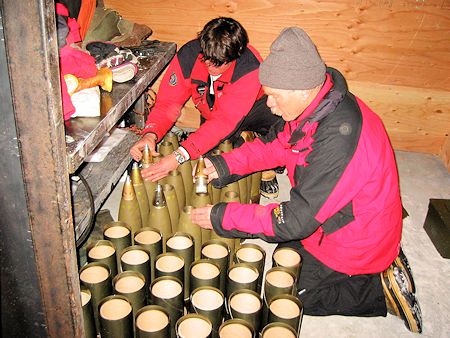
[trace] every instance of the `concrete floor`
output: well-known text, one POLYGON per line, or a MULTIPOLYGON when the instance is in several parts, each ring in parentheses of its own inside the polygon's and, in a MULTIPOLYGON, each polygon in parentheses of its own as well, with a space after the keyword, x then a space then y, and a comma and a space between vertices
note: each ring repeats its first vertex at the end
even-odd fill
MULTIPOLYGON (((439 159, 431 155, 405 152, 396 152, 400 181, 403 205, 410 215, 404 219, 403 228, 402 247, 409 260, 414 276, 417 290, 416 294, 421 307, 423 319, 423 337, 450 337, 450 261, 441 257, 423 228, 430 198, 441 198, 450 199, 450 175, 439 159)), ((320 317, 304 316, 301 331, 301 337, 412 337, 417 335, 410 332, 405 328, 403 321, 389 314, 387 317, 367 318, 336 316, 320 317)), ((109 209, 113 218, 117 221, 117 216, 122 187, 120 183, 105 203, 102 209, 109 209)), ((278 179, 281 189, 281 193, 275 201, 284 201, 289 199, 290 183, 285 175, 279 175, 278 179)), ((260 240, 251 240, 266 249, 266 269, 270 267, 271 256, 275 246, 260 240)), ((261 203, 266 204, 274 201, 262 198, 261 203)))

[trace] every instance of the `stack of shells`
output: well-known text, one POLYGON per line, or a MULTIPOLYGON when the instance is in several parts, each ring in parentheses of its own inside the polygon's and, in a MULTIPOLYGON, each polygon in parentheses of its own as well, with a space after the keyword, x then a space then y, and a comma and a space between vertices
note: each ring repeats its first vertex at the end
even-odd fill
MULTIPOLYGON (((261 173, 255 173, 219 189, 207 184, 202 192, 198 192, 202 185, 197 183, 203 180, 201 174, 204 163, 203 159, 185 162, 163 179, 155 183, 142 178, 140 170, 158 162, 159 158, 151 156, 146 147, 140 166, 135 162, 124 184, 117 222, 106 224, 103 230, 103 240, 88 244, 87 253, 88 263, 80 269, 81 291, 85 337, 120 337, 237 337, 253 337, 259 334, 267 338, 282 334, 286 337, 299 337, 303 310, 301 302, 295 297, 297 291, 295 286, 300 273, 301 257, 296 251, 287 248, 282 251, 295 256, 289 260, 279 253, 281 259, 273 260, 273 266, 263 278, 266 257, 263 249, 256 244, 242 243, 237 239, 220 237, 214 231, 202 229, 191 221, 190 215, 193 208, 224 202, 259 203, 259 190, 261 173), (276 314, 279 310, 293 309, 293 314, 276 314), (193 179, 192 172, 196 166, 197 170, 193 179)), ((170 131, 158 146, 159 156, 166 156, 178 148, 178 138, 170 131)), ((233 150, 231 143, 225 140, 211 154, 216 155, 233 150)))

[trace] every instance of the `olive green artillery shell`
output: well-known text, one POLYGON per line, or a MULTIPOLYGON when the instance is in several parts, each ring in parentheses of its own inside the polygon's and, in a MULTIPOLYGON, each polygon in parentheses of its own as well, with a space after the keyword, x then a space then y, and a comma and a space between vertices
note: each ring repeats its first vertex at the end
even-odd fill
POLYGON ((247 182, 247 177, 244 177, 238 180, 239 191, 240 201, 242 204, 246 204, 249 202, 247 182))
POLYGON ((180 216, 179 222, 177 228, 177 232, 182 232, 187 233, 193 237, 194 243, 195 260, 200 259, 201 255, 202 237, 201 232, 201 228, 197 225, 192 222, 191 218, 191 214, 193 207, 191 206, 185 206, 180 216))
MULTIPOLYGON (((194 208, 198 208, 208 206, 206 205, 211 204, 211 199, 208 193, 201 193, 199 194, 194 191, 192 193, 191 204, 194 208)), ((210 240, 212 230, 208 229, 201 228, 201 235, 202 233, 201 244, 202 244, 210 240)))
POLYGON ((158 183, 154 198, 150 208, 148 222, 146 226, 156 228, 160 230, 162 234, 163 238, 163 252, 165 252, 165 246, 167 238, 172 234, 172 228, 169 210, 162 190, 162 186, 158 183))
POLYGON ((179 170, 175 169, 177 170, 170 171, 168 176, 166 180, 167 184, 171 184, 174 188, 176 193, 179 209, 180 214, 182 210, 186 203, 185 186, 184 188, 183 178, 179 170))
POLYGON ((172 144, 175 150, 176 149, 179 147, 179 142, 178 138, 176 134, 170 131, 169 132, 168 131, 164 137, 164 140, 172 143, 172 144))
POLYGON ((256 172, 252 174, 251 183, 251 189, 250 198, 252 203, 259 204, 260 198, 260 188, 261 182, 262 172, 256 172))
POLYGON ((175 149, 173 144, 169 141, 163 140, 159 145, 159 151, 158 151, 161 155, 162 156, 166 156, 172 154, 175 149))
POLYGON ((187 161, 183 163, 177 168, 180 172, 182 177, 185 190, 185 196, 186 200, 185 205, 191 205, 190 201, 193 189, 193 180, 192 171, 193 167, 192 166, 191 161, 187 161))
POLYGON ((173 186, 169 184, 164 184, 163 188, 164 194, 169 212, 169 214, 171 222, 171 233, 174 233, 179 220, 180 215, 178 202, 175 190, 173 186))
MULTIPOLYGON (((219 239, 225 242, 230 248, 230 252, 232 257, 230 257, 230 262, 234 261, 233 260, 233 257, 236 250, 239 247, 240 243, 240 239, 238 238, 228 238, 222 237, 218 235, 213 231, 212 230, 211 239, 219 239)), ((231 190, 227 191, 221 191, 221 195, 223 192, 223 198, 222 202, 227 202, 225 203, 234 202, 240 202, 239 193, 239 192, 234 191, 231 190)))
POLYGON ((136 196, 139 206, 142 220, 142 224, 146 224, 148 216, 149 208, 149 204, 148 195, 141 174, 141 172, 136 162, 133 165, 131 172, 131 179, 136 196))
POLYGON ((225 153, 228 152, 230 152, 233 148, 233 146, 230 140, 224 140, 221 144, 220 142, 218 149, 225 153))
POLYGON ((142 219, 138 201, 135 193, 134 188, 129 177, 128 177, 123 187, 122 196, 119 207, 118 220, 126 223, 130 225, 133 233, 142 227, 142 219))

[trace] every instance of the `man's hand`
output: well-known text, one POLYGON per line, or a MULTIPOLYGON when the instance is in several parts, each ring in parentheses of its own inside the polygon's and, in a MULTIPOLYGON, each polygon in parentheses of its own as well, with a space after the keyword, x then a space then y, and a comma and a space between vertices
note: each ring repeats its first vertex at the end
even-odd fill
MULTIPOLYGON (((207 175, 208 179, 208 183, 212 180, 219 177, 216 169, 212 163, 209 159, 205 158, 204 160, 205 164, 205 168, 203 171, 204 174, 207 175)), ((193 169, 192 174, 193 178, 195 176, 196 168, 197 164, 193 169)))
POLYGON ((150 180, 154 182, 158 180, 167 176, 169 172, 176 169, 179 165, 174 154, 169 154, 171 155, 164 156, 159 162, 144 169, 141 169, 141 175, 144 180, 150 180))
POLYGON ((152 133, 147 133, 137 142, 132 146, 130 150, 130 154, 135 161, 137 162, 141 160, 142 158, 142 152, 144 149, 146 144, 148 145, 150 153, 154 156, 159 154, 155 151, 156 147, 156 135, 152 133))
POLYGON ((207 205, 206 207, 194 208, 191 212, 191 219, 194 224, 196 224, 205 229, 213 229, 212 222, 211 224, 210 216, 213 205, 207 205))

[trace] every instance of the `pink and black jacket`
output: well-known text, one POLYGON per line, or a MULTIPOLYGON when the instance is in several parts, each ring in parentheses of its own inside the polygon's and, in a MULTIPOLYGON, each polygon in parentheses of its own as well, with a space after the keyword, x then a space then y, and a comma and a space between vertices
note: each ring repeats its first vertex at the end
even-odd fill
POLYGON ((305 249, 324 264, 336 271, 350 275, 376 273, 385 270, 398 255, 402 226, 402 213, 397 170, 393 151, 384 127, 379 117, 360 100, 349 92, 344 77, 337 71, 328 67, 326 81, 318 95, 307 109, 296 120, 289 122, 281 121, 273 127, 268 137, 245 144, 232 152, 210 158, 219 173, 219 178, 212 183, 216 186, 222 186, 239 177, 257 171, 280 166, 286 166, 291 185, 290 201, 263 206, 254 204, 222 203, 213 206, 211 216, 214 229, 220 236, 249 238, 258 237, 270 242, 280 242, 300 240, 305 249))
POLYGON ((238 128, 257 100, 261 99, 264 94, 258 78, 258 73, 261 57, 257 51, 248 45, 244 52, 214 83, 214 100, 209 94, 209 74, 202 59, 201 48, 198 40, 192 40, 180 48, 177 54, 170 64, 161 82, 156 103, 149 116, 143 133, 151 132, 155 133, 159 141, 173 125, 178 118, 182 107, 190 97, 200 113, 204 123, 183 142, 181 144, 190 155, 191 159, 195 159, 206 153, 234 132, 238 128))

